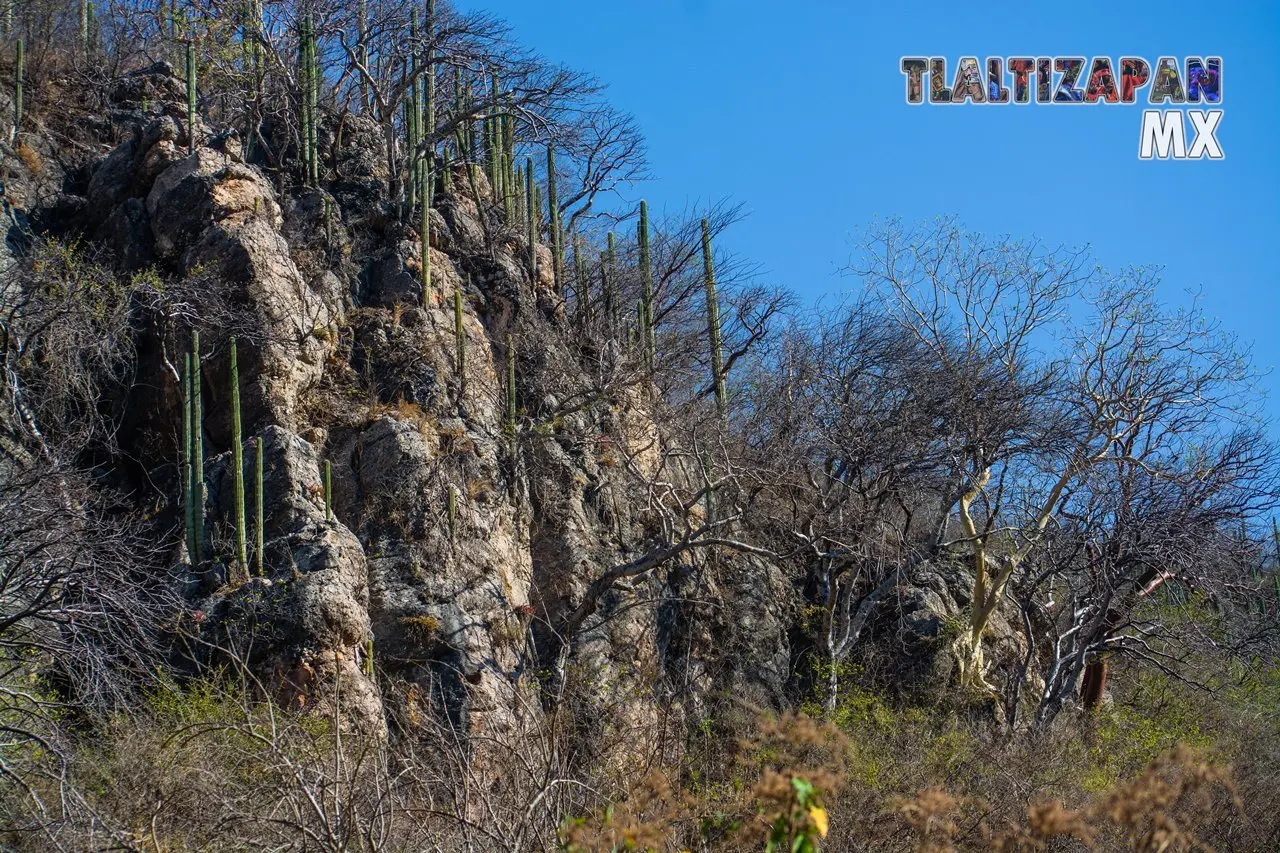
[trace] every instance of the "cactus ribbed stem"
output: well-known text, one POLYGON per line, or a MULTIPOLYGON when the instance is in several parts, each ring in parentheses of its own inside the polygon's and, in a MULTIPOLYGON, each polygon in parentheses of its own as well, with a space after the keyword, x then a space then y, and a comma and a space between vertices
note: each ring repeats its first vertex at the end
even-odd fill
POLYGON ((180 471, 184 529, 188 554, 193 555, 195 551, 194 522, 194 502, 192 498, 192 446, 191 391, 192 360, 190 353, 184 353, 181 377, 181 400, 182 410, 181 425, 182 435, 180 471))
POLYGON ((326 520, 332 520, 333 515, 332 510, 332 487, 331 464, 330 460, 326 459, 323 465, 323 488, 325 515, 326 520))
POLYGON ((189 40, 186 45, 186 83, 188 150, 189 154, 195 152, 197 143, 196 136, 196 105, 197 101, 196 86, 197 75, 195 47, 194 40, 189 40))
POLYGON ((243 446, 237 353, 236 341, 234 337, 230 339, 230 370, 232 433, 232 462, 233 474, 236 565, 239 578, 247 578, 248 570, 243 446))
POLYGON ((564 293, 565 277, 564 263, 565 257, 564 237, 558 203, 558 194, 554 150, 554 145, 548 144, 546 154, 548 211, 551 245, 553 260, 553 279, 556 292, 560 294, 564 293))
POLYGON ((573 238, 573 245, 576 294, 576 311, 580 325, 585 327, 591 320, 591 301, 589 268, 581 235, 574 233, 573 238))
POLYGON ((507 426, 514 441, 517 414, 515 376, 516 378, 515 350, 512 336, 508 334, 505 339, 506 347, 507 398, 506 403, 506 412, 507 426))
POLYGON ((406 136, 408 191, 407 197, 406 220, 417 206, 418 189, 420 185, 419 156, 418 148, 421 138, 422 108, 419 82, 421 70, 419 66, 417 50, 419 39, 418 12, 414 7, 410 13, 410 43, 413 53, 408 68, 408 86, 409 96, 405 103, 405 126, 406 136))
MULTIPOLYGON (((367 0, 359 0, 357 15, 358 28, 357 53, 359 64, 368 70, 369 64, 369 53, 367 40, 368 26, 368 5, 367 0)), ((365 109, 369 108, 369 98, 367 85, 362 74, 359 85, 361 107, 365 109)))
POLYGON ((638 238, 640 257, 641 287, 642 287, 639 317, 640 331, 644 346, 646 366, 652 371, 656 357, 656 343, 653 313, 653 284, 651 254, 650 250, 648 213, 646 201, 640 200, 640 219, 638 227, 638 238))
POLYGON ((723 372, 721 334, 716 287, 709 226, 707 220, 703 219, 701 223, 704 272, 704 283, 706 294, 706 305, 708 328, 708 337, 711 353, 712 381, 718 409, 722 419, 727 418, 727 402, 723 372))
POLYGON ((538 235, 537 223, 540 217, 535 192, 532 158, 527 158, 525 169, 525 222, 528 242, 529 260, 532 281, 536 284, 538 277, 537 249, 538 235))
POLYGON ((204 550, 204 509, 205 505, 204 466, 202 391, 201 367, 198 331, 193 330, 192 339, 190 380, 191 392, 191 447, 190 451, 191 477, 190 491, 192 506, 192 516, 193 546, 191 556, 193 564, 202 563, 204 550))
POLYGON ((603 307, 608 321, 615 332, 620 325, 621 306, 617 289, 618 279, 616 273, 616 241, 613 231, 607 233, 606 251, 602 255, 601 259, 602 269, 602 287, 603 307))
POLYGON ((456 488, 450 483, 447 488, 447 520, 449 540, 452 549, 456 549, 456 529, 457 505, 456 488))
POLYGON ((298 61, 300 124, 300 158, 303 168, 304 181, 310 181, 310 134, 309 85, 310 63, 308 59, 308 22, 305 18, 300 26, 298 61))
POLYGON ((429 164, 424 164, 421 174, 421 195, 422 199, 420 231, 421 241, 421 252, 420 265, 423 307, 428 308, 433 304, 434 298, 431 281, 430 222, 430 216, 432 201, 432 184, 429 164))
POLYGON ((81 0, 80 5, 80 32, 81 44, 83 55, 88 56, 89 52, 90 26, 91 13, 89 0, 81 0))
POLYGON ((424 169, 430 172, 434 167, 434 148, 436 125, 436 75, 434 64, 435 0, 426 0, 425 32, 427 47, 425 52, 424 83, 425 94, 424 101, 424 116, 421 134, 427 140, 424 165, 424 169))
POLYGON ((513 202, 523 189, 515 180, 515 169, 516 165, 515 156, 514 121, 512 115, 502 114, 500 119, 502 130, 501 139, 503 147, 504 161, 507 170, 504 176, 504 188, 509 199, 513 202))
POLYGON ((459 400, 465 398, 467 381, 466 368, 466 340, 463 322, 463 295, 460 287, 454 294, 454 310, 456 349, 456 368, 459 380, 459 400))
POLYGON ((318 108, 319 90, 321 79, 318 50, 313 20, 308 16, 308 100, 310 115, 308 125, 310 134, 309 141, 309 152, 310 180, 313 186, 318 183, 319 175, 318 142, 318 127, 319 121, 318 108))
POLYGON ((255 458, 254 469, 255 491, 255 559, 257 574, 261 576, 265 575, 265 546, 264 453, 264 441, 262 437, 258 437, 255 441, 255 458))

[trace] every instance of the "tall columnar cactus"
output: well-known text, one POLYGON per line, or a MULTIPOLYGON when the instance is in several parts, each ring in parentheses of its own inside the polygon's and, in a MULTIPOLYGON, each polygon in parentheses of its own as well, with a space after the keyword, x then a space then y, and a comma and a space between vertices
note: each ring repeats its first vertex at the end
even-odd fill
POLYGON ((422 109, 419 83, 421 71, 416 50, 419 42, 418 11, 414 7, 410 13, 410 43, 413 53, 407 65, 408 96, 404 103, 405 148, 407 152, 407 197, 406 220, 417 205, 417 197, 420 181, 418 148, 421 137, 422 109))
MULTIPOLYGON (((365 69, 369 69, 368 28, 368 0, 359 0, 357 11, 357 23, 358 29, 356 50, 358 61, 365 69)), ((361 106, 367 109, 369 105, 368 87, 363 75, 359 75, 360 79, 359 89, 361 106)))
POLYGON ((1276 597, 1277 616, 1280 616, 1280 525, 1273 517, 1273 542, 1275 549, 1275 558, 1273 566, 1273 574, 1276 597))
POLYGON ((615 330, 620 326, 621 314, 620 294, 618 290, 618 282, 616 258, 616 241, 614 232, 610 231, 606 236, 606 249, 601 258, 602 295, 603 307, 607 320, 615 330))
POLYGON ((89 0, 81 0, 79 9, 80 17, 80 36, 83 55, 88 56, 89 52, 90 34, 90 21, 92 16, 91 7, 89 0))
POLYGON ((202 562, 204 553, 205 501, 204 464, 202 392, 201 363, 198 331, 193 330, 190 356, 190 377, 191 443, 189 451, 191 480, 189 490, 191 505, 191 521, 192 539, 191 558, 193 565, 202 562))
POLYGON ((520 227, 524 230, 526 221, 525 212, 525 204, 526 192, 523 169, 518 166, 514 169, 512 186, 514 186, 519 190, 515 194, 511 204, 514 221, 520 223, 520 227))
POLYGON ((265 575, 265 518, 264 479, 264 439, 260 436, 254 440, 255 450, 254 476, 255 484, 255 545, 254 549, 256 570, 259 576, 265 575))
POLYGON ((308 57, 309 51, 308 19, 304 18, 300 23, 298 50, 299 119, 300 150, 299 154, 303 171, 304 181, 310 182, 310 136, 309 81, 311 64, 308 57))
POLYGON ((453 484, 448 484, 447 489, 447 525, 449 540, 451 548, 456 551, 456 538, 457 502, 457 490, 453 484))
POLYGON ((454 313, 456 354, 456 368, 459 380, 459 400, 465 398, 467 380, 466 367, 466 339, 463 322, 463 295, 462 290, 459 286, 454 295, 454 313))
POLYGON ((515 381, 516 373, 514 340, 509 333, 505 338, 506 348, 506 370, 507 376, 506 399, 506 416, 507 428, 514 440, 516 425, 517 410, 516 405, 516 388, 515 381))
POLYGON ((501 139, 503 147, 503 162, 507 170, 504 176, 504 186, 508 204, 508 222, 513 224, 519 221, 512 218, 510 207, 523 190, 523 186, 515 181, 516 158, 515 153, 514 118, 509 114, 502 114, 500 118, 502 130, 501 139))
MULTIPOLYGON (((464 96, 464 86, 460 67, 454 66, 453 115, 456 119, 464 115, 467 100, 464 96)), ((458 159, 464 161, 469 159, 470 152, 469 148, 472 137, 472 133, 470 129, 470 122, 465 122, 466 126, 465 132, 458 134, 456 144, 458 159)), ((462 130, 461 126, 457 129, 462 130)))
POLYGON ((711 358, 712 381, 718 409, 723 420, 727 415, 727 402, 723 371, 721 333, 718 308, 718 299, 716 287, 709 226, 707 220, 703 219, 701 223, 708 334, 711 358))
POLYGON ((537 246, 538 240, 538 223, 540 219, 539 205, 536 197, 532 158, 527 158, 524 171, 525 183, 525 224, 528 243, 529 261, 532 281, 536 284, 538 277, 537 246))
POLYGON ((197 75, 195 45, 193 40, 188 40, 186 47, 186 58, 185 62, 186 82, 188 153, 194 153, 197 145, 196 132, 196 106, 197 100, 196 83, 197 75))
POLYGON ((194 529, 194 502, 192 498, 192 413, 191 409, 192 369, 192 358, 189 352, 184 354, 182 362, 181 383, 181 404, 182 408, 181 427, 181 468, 180 472, 184 530, 188 554, 194 555, 196 548, 194 529))
POLYGON ((556 292, 563 294, 565 276, 564 263, 565 252, 563 231, 558 203, 558 194, 554 150, 554 146, 548 143, 546 152, 548 211, 551 246, 553 261, 553 281, 556 292))
POLYGON ((230 341, 230 374, 232 430, 232 463, 233 475, 236 566, 239 579, 247 578, 248 569, 243 447, 237 352, 236 340, 233 336, 230 341))
POLYGON ((323 493, 325 514, 326 520, 332 520, 333 515, 332 510, 332 479, 331 464, 330 460, 326 459, 323 464, 323 493))
POLYGON ((300 87, 302 162, 306 181, 314 185, 318 179, 318 114, 319 66, 314 27, 311 17, 307 16, 301 22, 299 50, 299 83, 300 87))
POLYGON ((640 216, 638 228, 638 239, 640 258, 641 288, 641 301, 639 313, 639 324, 645 355, 645 363, 652 370, 656 356, 656 340, 654 327, 652 267, 649 236, 649 226, 647 204, 645 200, 640 201, 640 216))
POLYGON ((420 267, 423 307, 428 308, 433 304, 434 298, 431 280, 431 260, 430 241, 431 237, 430 218, 433 191, 430 164, 426 163, 421 171, 421 222, 420 226, 421 248, 420 267))
POLYGON ((591 319, 591 307, 590 276, 588 263, 585 254, 585 249, 581 235, 574 233, 573 239, 576 298, 576 311, 581 325, 588 325, 591 319))
POLYGON ((434 65, 435 0, 426 0, 425 35, 427 42, 425 56, 424 79, 424 106, 422 134, 427 140, 424 165, 424 169, 429 171, 434 168, 434 142, 436 127, 436 73, 434 65))

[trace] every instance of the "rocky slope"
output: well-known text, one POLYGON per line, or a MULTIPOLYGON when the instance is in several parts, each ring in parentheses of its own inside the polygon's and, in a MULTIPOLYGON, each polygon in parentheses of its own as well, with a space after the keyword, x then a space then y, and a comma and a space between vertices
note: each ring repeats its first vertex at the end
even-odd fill
MULTIPOLYGON (((597 738, 669 721, 673 707, 698 720, 715 698, 729 696, 768 708, 797 703, 808 674, 795 671, 803 648, 803 591, 781 564, 742 555, 688 556, 609 592, 564 661, 562 640, 549 629, 576 606, 593 577, 640 554, 653 535, 653 520, 631 494, 611 446, 626 445, 651 477, 685 477, 646 446, 672 441, 640 390, 554 417, 559 401, 591 385, 576 369, 562 304, 551 283, 549 250, 538 246, 540 275, 531 276, 524 237, 498 229, 490 246, 483 210, 461 193, 442 194, 431 214, 433 294, 421 293, 419 234, 397 222, 378 199, 387 175, 374 128, 349 117, 342 135, 321 133, 321 155, 339 177, 322 189, 275 187, 233 135, 200 125, 190 154, 182 83, 166 65, 131 74, 114 92, 110 112, 71 155, 37 131, 23 135, 4 157, 10 259, 39 230, 77 237, 106 251, 122 275, 154 269, 165 277, 209 281, 207 303, 190 306, 204 337, 205 439, 213 563, 190 570, 184 658, 213 662, 234 652, 280 700, 296 708, 331 710, 336 701, 350 724, 375 732, 428 715, 470 735, 504 739, 538 720, 552 691, 571 681, 587 734, 597 738), (246 461, 261 442, 264 458, 265 572, 246 584, 227 584, 232 499, 227 337, 238 334, 246 461), (505 367, 509 354, 516 363, 517 436, 505 422, 505 367), (462 292, 466 382, 457 369, 453 297, 462 292), (333 513, 325 512, 321 472, 326 461, 332 470, 333 513)), ((173 365, 185 342, 155 322, 138 330, 136 374, 126 401, 121 465, 140 504, 163 500, 162 520, 177 525, 176 442, 180 393, 173 365)), ((924 567, 885 600, 867 638, 897 681, 945 682, 942 630, 964 605, 943 572, 924 567)))

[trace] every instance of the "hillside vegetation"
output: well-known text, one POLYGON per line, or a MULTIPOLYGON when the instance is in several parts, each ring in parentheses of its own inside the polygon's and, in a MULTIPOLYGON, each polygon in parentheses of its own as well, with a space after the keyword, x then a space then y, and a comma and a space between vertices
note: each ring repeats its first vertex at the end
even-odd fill
POLYGON ((1277 457, 1247 351, 1200 306, 1162 305, 1154 270, 1099 270, 1085 252, 972 233, 952 218, 919 225, 882 220, 865 231, 850 267, 851 295, 809 306, 719 245, 742 211, 728 202, 671 214, 640 201, 648 175, 641 131, 590 76, 552 64, 514 42, 501 21, 436 2, 33 2, 0 9, 0 168, 5 236, 0 258, 0 848, 18 850, 630 851, 1275 850, 1280 844, 1280 594, 1277 457))

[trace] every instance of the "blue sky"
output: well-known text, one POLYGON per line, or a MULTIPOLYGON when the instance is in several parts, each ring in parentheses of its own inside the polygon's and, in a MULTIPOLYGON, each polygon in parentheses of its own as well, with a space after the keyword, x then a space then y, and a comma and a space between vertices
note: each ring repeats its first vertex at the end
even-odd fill
MULTIPOLYGON (((794 2, 747 0, 652 0, 643 4, 572 0, 459 0, 464 8, 484 9, 508 20, 517 38, 548 58, 600 76, 615 104, 635 115, 648 140, 654 180, 636 190, 658 211, 726 197, 745 203, 750 217, 724 236, 726 245, 762 265, 763 278, 814 299, 858 286, 838 271, 850 261, 853 236, 876 217, 898 216, 910 223, 956 213, 973 231, 1039 238, 1050 244, 1088 245, 1104 266, 1162 265, 1166 299, 1180 302, 1187 288, 1201 288, 1208 311, 1253 348, 1257 366, 1273 370, 1280 358, 1280 2, 1055 3, 1006 4, 794 2), (946 56, 950 75, 959 56, 1112 56, 1223 56, 1224 114, 1218 135, 1227 157, 1219 162, 1143 162, 1137 156, 1144 91, 1135 105, 907 106, 899 60, 902 55, 946 56)), ((1265 378, 1271 418, 1280 418, 1280 373, 1265 378)))

